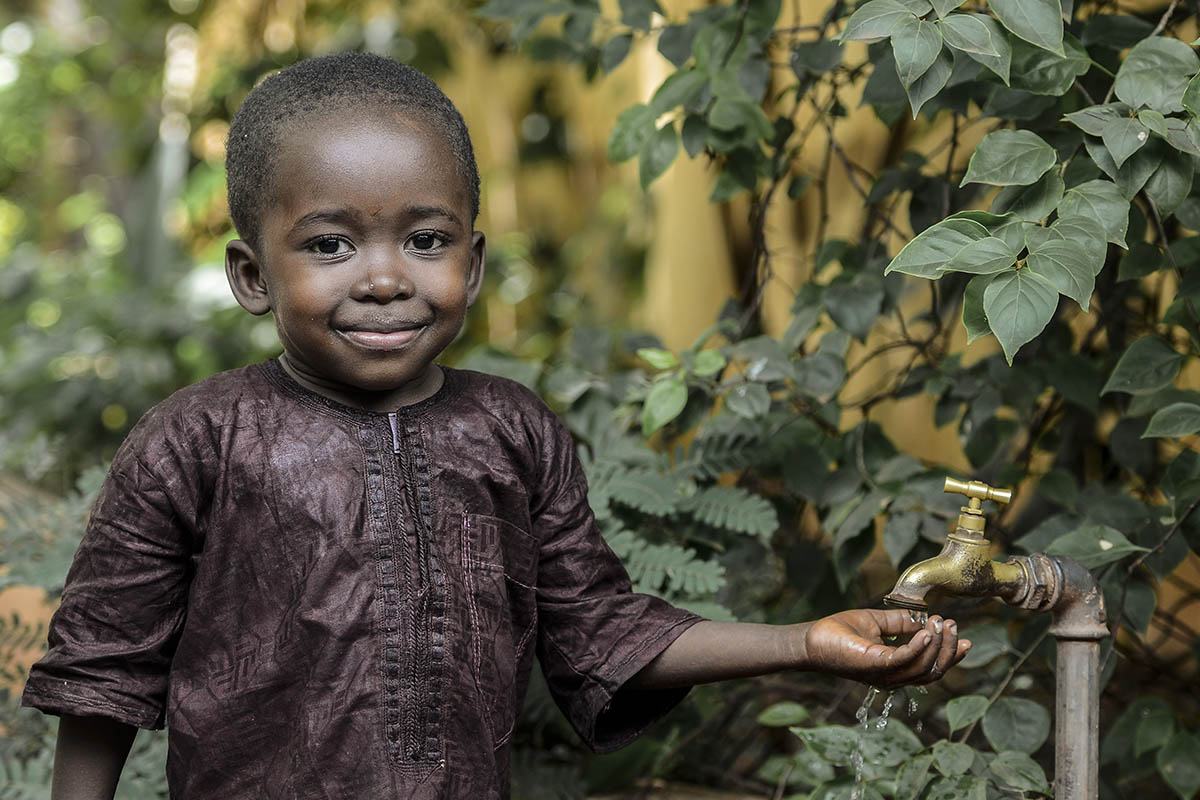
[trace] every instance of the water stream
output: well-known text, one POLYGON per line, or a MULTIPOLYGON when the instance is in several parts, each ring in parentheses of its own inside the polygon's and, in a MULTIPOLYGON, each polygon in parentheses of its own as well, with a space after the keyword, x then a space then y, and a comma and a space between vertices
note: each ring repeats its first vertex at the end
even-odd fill
MULTIPOLYGON (((851 758, 851 763, 855 771, 855 786, 850 800, 862 800, 864 793, 864 757, 862 749, 862 735, 861 733, 851 758)), ((865 698, 855 713, 855 718, 859 722, 863 734, 867 733, 871 728, 870 711, 881 690, 875 687, 869 687, 865 698)), ((879 717, 873 722, 876 730, 886 729, 897 692, 893 690, 886 693, 879 717)), ((923 611, 909 610, 910 620, 923 626, 928 622, 928 612, 923 611)), ((918 702, 911 694, 906 693, 908 718, 914 717, 918 709, 918 702)), ((928 694, 927 689, 922 686, 909 687, 921 694, 928 694)), ((917 720, 914 726, 916 732, 922 731, 923 724, 921 720, 917 720)))

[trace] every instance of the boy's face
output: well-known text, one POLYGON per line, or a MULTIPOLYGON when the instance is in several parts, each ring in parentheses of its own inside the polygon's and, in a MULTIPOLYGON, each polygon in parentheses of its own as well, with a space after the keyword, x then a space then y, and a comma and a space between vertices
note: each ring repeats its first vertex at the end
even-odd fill
POLYGON ((227 249, 227 274, 238 301, 253 314, 273 312, 289 373, 307 387, 336 400, 375 410, 388 410, 424 399, 441 385, 441 372, 432 362, 453 341, 480 289, 485 253, 483 234, 473 231, 470 200, 450 146, 428 126, 400 111, 344 109, 308 120, 280 141, 274 176, 275 195, 265 205, 257 250, 236 239, 227 249))

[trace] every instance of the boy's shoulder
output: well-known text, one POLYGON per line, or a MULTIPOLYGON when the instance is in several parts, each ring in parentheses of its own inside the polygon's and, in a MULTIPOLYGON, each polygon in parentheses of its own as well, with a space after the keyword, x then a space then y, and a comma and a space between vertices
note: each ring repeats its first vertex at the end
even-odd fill
POLYGON ((256 400, 274 392, 269 376, 266 362, 249 365, 213 374, 176 391, 152 408, 147 415, 169 416, 184 416, 205 415, 234 407, 247 400, 256 400))
POLYGON ((447 373, 457 385, 456 402, 460 404, 459 413, 480 414, 507 428, 522 429, 540 439, 546 437, 556 438, 563 424, 555 413, 535 391, 518 381, 492 374, 466 369, 448 369, 447 373))
POLYGON ((189 438, 203 430, 221 426, 223 422, 239 414, 239 409, 251 404, 260 405, 275 391, 268 376, 267 363, 258 363, 214 374, 176 391, 147 411, 130 432, 127 441, 147 438, 189 438))

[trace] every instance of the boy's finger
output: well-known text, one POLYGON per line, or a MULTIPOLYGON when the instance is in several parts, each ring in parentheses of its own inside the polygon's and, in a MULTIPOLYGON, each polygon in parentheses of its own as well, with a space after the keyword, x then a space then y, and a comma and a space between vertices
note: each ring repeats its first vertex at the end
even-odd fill
POLYGON ((931 636, 928 632, 923 631, 918 633, 908 642, 887 652, 887 665, 890 670, 905 670, 924 655, 930 644, 931 636))
POLYGON ((926 624, 924 633, 929 637, 928 643, 921 651, 920 655, 913 663, 912 669, 915 677, 928 676, 931 680, 941 676, 937 674, 935 678, 934 673, 938 670, 937 659, 941 652, 944 635, 944 625, 941 617, 936 615, 930 617, 926 624))
POLYGON ((958 645, 957 626, 955 620, 944 620, 942 640, 932 669, 938 679, 958 661, 958 645))
POLYGON ((913 633, 922 629, 923 625, 913 619, 909 611, 898 609, 889 609, 885 610, 872 610, 882 635, 891 636, 913 633))

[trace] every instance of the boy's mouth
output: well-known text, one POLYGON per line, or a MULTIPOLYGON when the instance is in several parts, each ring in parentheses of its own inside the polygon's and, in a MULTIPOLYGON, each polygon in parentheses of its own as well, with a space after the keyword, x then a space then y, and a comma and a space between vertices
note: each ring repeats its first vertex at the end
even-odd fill
POLYGON ((425 329, 425 325, 414 325, 407 327, 401 327, 381 326, 377 329, 357 328, 351 329, 347 328, 340 331, 342 335, 359 346, 367 349, 384 350, 396 349, 407 344, 418 336, 425 329))

